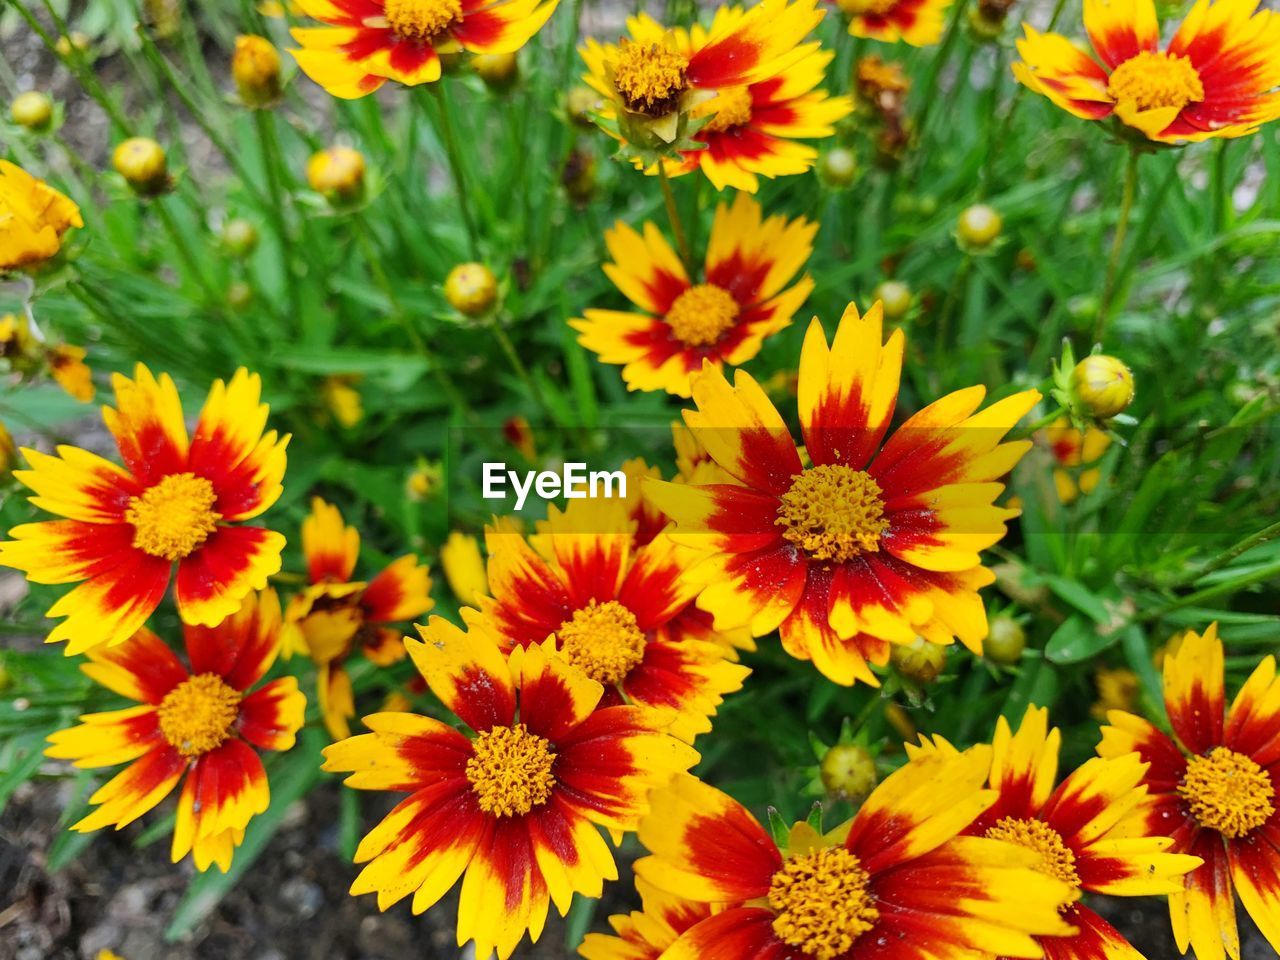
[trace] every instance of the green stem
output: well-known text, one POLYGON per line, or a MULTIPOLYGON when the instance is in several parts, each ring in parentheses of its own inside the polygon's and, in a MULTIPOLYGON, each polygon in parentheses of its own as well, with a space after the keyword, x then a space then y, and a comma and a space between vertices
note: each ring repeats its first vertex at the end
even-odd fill
POLYGON ((1115 292, 1120 278, 1118 268, 1121 262, 1123 250, 1137 190, 1139 154, 1136 148, 1131 148, 1127 159, 1121 206, 1109 257, 1103 288, 1103 293, 1093 336, 1095 342, 1102 342, 1114 306, 1115 292))
POLYGON ((279 175, 283 162, 283 157, 275 128, 274 115, 271 111, 255 110, 254 117, 261 148, 261 155, 271 201, 267 210, 280 241, 283 258, 283 271, 291 309, 295 322, 301 322, 301 298, 296 279, 293 243, 285 213, 285 201, 279 175))
POLYGON ((1059 407, 1052 412, 1043 416, 1013 435, 1008 439, 1025 439, 1031 437, 1038 431, 1050 425, 1060 418, 1068 413, 1067 409, 1059 407))
POLYGON ((1160 608, 1146 614, 1139 618, 1142 622, 1149 622, 1160 619, 1172 612, 1191 606, 1195 606, 1209 600, 1241 591, 1252 585, 1269 581, 1280 575, 1280 561, 1262 567, 1239 579, 1217 584, 1174 600, 1160 608))
POLYGON ((966 12, 967 4, 966 0, 960 0, 955 5, 952 17, 938 53, 931 62, 922 90, 920 101, 922 105, 916 124, 916 136, 921 142, 925 138, 929 116, 934 102, 938 99, 936 92, 942 71, 954 50, 966 12))
POLYGON ((658 175, 663 195, 666 211, 672 230, 680 257, 689 276, 693 277, 693 262, 692 255, 684 229, 681 221, 672 186, 663 162, 658 161, 658 175))
POLYGON ((167 206, 166 198, 160 197, 151 202, 150 207, 155 210, 170 237, 179 256, 207 299, 208 305, 222 316, 244 345, 251 345, 253 340, 248 337, 239 320, 228 308, 212 282, 206 275, 188 239, 174 219, 167 206))
POLYGON ((542 400, 541 393, 537 388, 527 367, 520 357, 502 321, 495 317, 490 327, 503 352, 512 368, 530 396, 541 404, 542 400))
POLYGON ((470 256, 477 260, 479 256, 478 235, 467 189, 461 157, 452 122, 448 99, 441 83, 433 84, 437 100, 438 114, 437 131, 445 148, 457 198, 457 202, 468 238, 470 256))
POLYGON ((1182 586, 1196 581, 1211 573, 1221 569, 1246 552, 1280 536, 1280 520, 1244 538, 1206 563, 1194 569, 1168 585, 1172 587, 1182 586))

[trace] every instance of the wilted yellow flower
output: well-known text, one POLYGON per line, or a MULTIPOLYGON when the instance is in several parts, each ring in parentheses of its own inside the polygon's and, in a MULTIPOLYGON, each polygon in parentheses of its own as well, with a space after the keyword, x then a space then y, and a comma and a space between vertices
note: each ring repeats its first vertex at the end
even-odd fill
POLYGON ((0 315, 0 358, 7 360, 11 366, 17 366, 38 357, 39 343, 31 333, 27 317, 10 314, 0 315))
POLYGON ((248 107, 257 109, 271 107, 277 103, 281 95, 280 75, 281 71, 281 61, 278 51, 266 38, 256 35, 239 35, 236 40, 230 68, 241 100, 248 107))
POLYGON ((468 316, 478 316, 487 312, 493 305, 497 297, 497 281, 492 271, 484 263, 470 262, 457 265, 447 275, 444 286, 445 297, 453 308, 468 316))
POLYGON ((42 91, 30 90, 22 93, 15 97, 10 106, 10 115, 13 121, 23 127, 34 132, 41 132, 49 128, 53 114, 53 102, 49 96, 42 91))
POLYGON ((95 396, 95 389, 89 367, 83 362, 87 352, 83 347, 63 344, 51 349, 48 354, 48 361, 51 374, 57 383, 73 398, 83 403, 92 402, 95 396))
POLYGON ((314 153, 307 163, 306 174, 310 187, 331 201, 353 202, 363 196, 366 167, 364 158, 360 151, 346 145, 335 145, 314 153))
POLYGON ((325 378, 321 388, 326 405, 336 421, 345 428, 355 427, 363 418, 364 412, 361 395, 353 385, 359 378, 347 376, 330 376, 325 378))
POLYGON ((1072 371, 1071 384, 1075 397, 1088 412, 1100 420, 1109 419, 1124 411, 1132 402, 1135 392, 1134 378, 1128 367, 1120 360, 1112 356, 1101 354, 1093 354, 1080 361, 1072 371))
POLYGON ((119 144, 113 154, 113 167, 138 195, 146 197, 155 196, 172 189, 172 180, 168 172, 166 151, 155 139, 143 137, 132 137, 119 144))
POLYGON ((64 195, 6 160, 0 160, 0 272, 28 267, 47 261, 61 250, 63 236, 70 227, 82 227, 83 223, 78 206, 64 195))
POLYGON ((454 530, 440 549, 440 560, 444 575, 452 593, 463 605, 479 608, 480 598, 488 594, 488 583, 485 564, 480 551, 478 538, 454 530))
POLYGON ((1113 669, 1104 667, 1097 670, 1094 677, 1098 698, 1091 706, 1090 711, 1091 716, 1100 721, 1105 721, 1109 710, 1120 710, 1130 712, 1134 709, 1140 687, 1140 680, 1134 671, 1122 667, 1113 669))

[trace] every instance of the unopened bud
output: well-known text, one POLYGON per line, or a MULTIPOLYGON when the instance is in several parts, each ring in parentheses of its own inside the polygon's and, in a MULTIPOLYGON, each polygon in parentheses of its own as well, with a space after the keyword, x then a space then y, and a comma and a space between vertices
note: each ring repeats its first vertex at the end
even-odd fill
POLYGON ((145 137, 132 137, 117 145, 113 155, 113 167, 138 195, 150 197, 164 193, 172 188, 172 179, 168 174, 166 151, 157 141, 145 137))
POLYGON ((846 743, 830 747, 820 762, 819 771, 821 780, 827 793, 835 797, 856 803, 866 798, 876 786, 877 778, 875 759, 867 749, 859 745, 846 743))
POLYGON ((278 51, 266 38, 256 35, 242 35, 237 37, 231 63, 232 75, 242 102, 245 106, 255 109, 269 108, 279 101, 281 94, 281 61, 278 51))
POLYGON ((11 119, 19 125, 32 132, 44 132, 49 129, 53 116, 53 102, 49 96, 41 91, 31 90, 20 94, 11 102, 10 113, 11 119))
POLYGON ((354 202, 363 196, 366 167, 364 157, 358 150, 344 145, 335 145, 317 152, 309 159, 306 170, 307 180, 312 189, 323 195, 332 202, 354 202))
POLYGON ((1095 354, 1084 358, 1074 367, 1071 377, 1071 386, 1075 397, 1088 412, 1100 420, 1106 420, 1124 411, 1134 399, 1135 387, 1133 375, 1123 362, 1111 355, 1095 354))
POLYGON ((489 311, 497 298, 497 281, 492 271, 483 263, 469 262, 455 266, 447 275, 444 286, 445 297, 453 308, 468 316, 479 316, 489 311))

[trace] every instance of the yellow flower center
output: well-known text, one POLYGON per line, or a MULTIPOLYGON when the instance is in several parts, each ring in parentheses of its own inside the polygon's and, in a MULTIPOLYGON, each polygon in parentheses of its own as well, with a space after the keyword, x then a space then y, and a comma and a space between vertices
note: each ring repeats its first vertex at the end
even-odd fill
POLYGON ((1266 823, 1274 813, 1275 790, 1268 775, 1252 758, 1223 747, 1218 747, 1208 754, 1190 758, 1182 784, 1176 790, 1188 804, 1193 815, 1201 826, 1218 832, 1230 839, 1240 838, 1266 823))
POLYGON ((208 479, 189 473, 169 474, 141 495, 130 499, 124 519, 134 526, 133 546, 153 556, 175 561, 186 557, 202 545, 215 530, 220 515, 212 509, 218 496, 208 479))
POLYGON ((884 506, 879 485, 865 472, 842 465, 820 465, 808 469, 794 478, 788 491, 782 495, 775 522, 784 528, 783 535, 785 539, 799 546, 815 559, 846 562, 863 553, 877 551, 880 537, 889 526, 889 521, 883 517, 884 506))
POLYGON ((1107 88, 1110 96, 1118 102, 1132 102, 1142 111, 1165 107, 1181 108, 1191 102, 1201 102, 1204 98, 1204 89, 1200 76, 1188 57, 1161 52, 1143 51, 1117 67, 1111 75, 1107 88))
POLYGON ((782 868, 771 879, 768 902, 776 915, 772 924, 775 934, 785 943, 818 960, 833 960, 849 951, 860 936, 873 928, 880 917, 872 894, 868 891, 869 875, 862 867, 857 857, 842 847, 831 847, 788 859, 782 868))
POLYGON ((384 0, 384 14, 388 25, 399 38, 407 41, 428 42, 462 19, 462 0, 384 0))
POLYGON ((708 102, 706 106, 714 111, 712 117, 700 130, 708 132, 722 132, 749 123, 752 117, 753 100, 748 86, 735 86, 722 89, 716 99, 708 102))
POLYGON ((687 88, 686 69, 689 61, 677 51, 658 43, 639 44, 624 38, 620 44, 616 61, 612 65, 614 85, 630 110, 656 117, 669 113, 677 104, 679 97, 687 88))
POLYGON ((170 691, 162 701, 158 709, 158 719, 161 732, 165 739, 185 757, 193 758, 214 750, 227 739, 238 716, 241 694, 229 685, 218 674, 204 673, 189 678, 170 691))
POLYGON ((882 16, 892 11, 897 4, 898 0, 837 0, 837 5, 842 12, 851 17, 867 15, 875 15, 882 16))
POLYGON ((593 601, 590 606, 576 610, 572 617, 560 626, 557 636, 562 655, 597 682, 607 685, 619 684, 642 659, 646 638, 633 613, 615 600, 598 605, 593 601))
POLYGON ((739 314, 739 305, 729 292, 714 284, 701 284, 688 288, 673 303, 666 316, 666 321, 675 337, 687 346, 705 346, 716 342, 735 325, 739 314))
MULTIPOLYGON (((1030 850, 1039 856, 1040 861, 1035 870, 1077 888, 1080 884, 1074 853, 1067 847, 1059 833, 1041 820, 1006 817, 987 830, 985 836, 991 839, 1001 840, 1030 850)), ((1059 906, 1066 907, 1070 901, 1059 906)))
POLYGON ((552 772, 555 759, 549 741, 528 731, 522 723, 512 727, 497 727, 480 733, 472 743, 474 754, 467 762, 466 774, 482 810, 497 817, 521 816, 546 803, 550 798, 556 782, 552 772))

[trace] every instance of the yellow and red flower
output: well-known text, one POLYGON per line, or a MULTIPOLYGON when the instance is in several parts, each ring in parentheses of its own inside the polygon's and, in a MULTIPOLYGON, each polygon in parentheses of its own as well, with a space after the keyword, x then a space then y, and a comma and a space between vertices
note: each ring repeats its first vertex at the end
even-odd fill
POLYGON ((1142 781, 1148 796, 1132 818, 1136 831, 1170 836, 1175 850, 1201 858, 1203 865, 1185 877, 1184 888, 1169 898, 1170 917, 1177 945, 1184 954, 1190 945, 1200 960, 1239 959, 1240 952, 1234 892, 1274 950, 1280 950, 1280 687, 1274 655, 1264 658, 1226 710, 1223 647, 1214 623, 1201 635, 1188 630, 1177 649, 1165 657, 1163 667, 1164 697, 1172 738, 1142 718, 1120 711, 1110 711, 1098 753, 1105 758, 1136 752, 1149 766, 1142 781))
POLYGON ((816 0, 765 0, 744 12, 739 8, 719 8, 710 28, 667 29, 645 13, 627 19, 628 36, 615 45, 589 40, 579 49, 589 71, 583 80, 609 101, 596 116, 605 130, 625 145, 646 150, 673 144, 682 149, 697 149, 686 137, 693 109, 725 91, 748 87, 780 73, 813 48, 798 45, 823 17, 816 0))
POLYGON ((603 687, 602 705, 628 702, 667 712, 671 733, 686 741, 712 728, 710 720, 725 695, 740 689, 749 669, 727 660, 728 647, 680 626, 698 588, 684 576, 697 558, 692 550, 675 544, 664 532, 638 546, 625 500, 574 500, 564 512, 550 507, 549 518, 530 539, 498 527, 487 531, 489 585, 493 598, 482 599, 482 607, 505 648, 534 646, 551 640, 561 656, 603 687))
POLYGON ((718 370, 707 369, 693 380, 693 396, 699 410, 685 412, 686 422, 732 482, 713 484, 647 483, 647 497, 677 523, 676 539, 710 554, 691 574, 704 586, 697 605, 714 615, 717 630, 747 625, 756 637, 780 628, 784 648, 839 684, 879 683, 867 664, 886 664, 891 643, 912 644, 918 636, 943 645, 958 638, 977 653, 988 630, 979 589, 995 579, 981 564, 980 551, 999 541, 1014 511, 993 506, 1004 487, 998 482, 1030 448, 1030 441, 1002 443, 1003 437, 1040 398, 1034 389, 1010 396, 977 413, 985 392, 980 386, 958 391, 920 410, 885 442, 897 399, 904 338, 898 329, 882 344, 882 309, 877 302, 863 318, 850 303, 829 348, 820 322, 811 323, 800 360, 798 404, 808 466, 781 416, 756 381, 740 369, 732 387, 718 370))
POLYGON ((343 664, 357 649, 371 662, 382 667, 403 659, 402 631, 387 625, 411 621, 432 608, 431 583, 427 568, 413 555, 401 556, 368 582, 351 580, 359 557, 360 535, 354 527, 346 526, 338 509, 319 498, 312 499, 312 513, 303 521, 301 533, 310 586, 292 598, 286 611, 282 645, 287 656, 302 651, 317 664, 317 697, 327 729, 336 740, 350 736, 349 719, 356 714, 352 684, 343 664))
POLYGON ((290 32, 302 48, 290 51, 306 74, 333 96, 355 100, 379 89, 388 80, 411 86, 438 80, 442 73, 440 54, 467 51, 480 54, 514 53, 526 44, 554 12, 557 0, 360 0, 298 0, 305 14, 324 23, 325 27, 295 28, 290 32))
POLYGON ((123 467, 77 447, 59 446, 57 456, 24 449, 30 468, 14 475, 35 493, 30 502, 65 519, 23 525, 10 530, 11 541, 0 543, 0 564, 22 570, 31 582, 53 584, 80 583, 52 606, 46 616, 67 618, 50 633, 46 642, 68 641, 66 654, 78 654, 102 644, 119 644, 134 635, 160 603, 176 566, 176 605, 185 624, 212 626, 236 611, 249 591, 259 589, 280 569, 284 537, 274 531, 239 524, 263 513, 280 497, 288 437, 264 431, 269 408, 260 402, 261 378, 240 368, 228 383, 216 380, 189 439, 178 391, 167 374, 157 379, 139 363, 133 380, 114 374, 115 408, 104 408, 104 419, 117 444, 123 467))
POLYGON ((1073 115, 1093 121, 1113 116, 1151 140, 1166 143, 1193 142, 1215 137, 1245 136, 1280 114, 1280 14, 1258 9, 1257 0, 1197 0, 1166 48, 1160 50, 1160 32, 1154 0, 1085 0, 1083 22, 1098 60, 1060 34, 1041 34, 1024 24, 1025 36, 1017 44, 1022 60, 1012 66, 1018 80, 1073 115))
POLYGON ((661 391, 689 397, 691 377, 708 362, 715 368, 742 364, 756 356, 766 338, 788 326, 814 286, 808 274, 786 289, 808 258, 818 226, 801 217, 789 221, 781 214, 763 220, 760 206, 747 194, 739 194, 732 206, 718 205, 708 244, 702 282, 692 283, 679 259, 653 223, 645 223, 643 235, 620 221, 604 236, 612 259, 603 269, 620 291, 642 312, 590 309, 568 323, 580 333, 579 342, 606 363, 623 364, 622 375, 630 390, 661 391))
POLYGON ((902 42, 919 47, 935 45, 941 40, 945 25, 946 14, 953 0, 834 0, 835 4, 849 19, 848 31, 850 35, 889 43, 902 42))
POLYGON ((638 877, 687 900, 731 906, 691 926, 662 955, 663 960, 747 960, 954 957, 1041 957, 1034 935, 1070 932, 1058 913, 1058 905, 1074 898, 1069 885, 1035 870, 1036 856, 1001 840, 956 835, 995 801, 995 793, 981 789, 990 764, 990 750, 978 747, 963 756, 925 758, 903 766, 874 791, 849 823, 824 836, 806 822, 794 826, 783 849, 739 803, 690 776, 678 776, 667 790, 654 793, 651 814, 642 822, 638 837, 653 855, 636 863, 638 877))
POLYGON ((1106 432, 1094 426, 1082 431, 1072 426, 1069 419, 1064 417, 1057 420, 1039 432, 1037 439, 1047 446, 1057 464, 1053 471, 1054 486, 1062 504, 1071 504, 1082 494, 1089 495, 1097 486, 1101 473, 1096 465, 1110 445, 1111 439, 1106 432))
POLYGON ((0 159, 0 273, 35 266, 55 256, 61 248, 64 234, 72 227, 82 227, 83 223, 78 206, 70 199, 9 161, 0 159))
POLYGON ((182 782, 170 854, 175 864, 190 852, 199 871, 216 863, 225 873, 252 817, 265 811, 269 803, 268 779, 258 751, 289 751, 304 721, 305 699, 293 677, 280 677, 254 689, 276 659, 281 618, 278 597, 271 590, 247 596, 237 611, 214 627, 188 625, 183 629, 188 666, 152 632, 143 628, 122 644, 90 650, 82 670, 95 681, 139 705, 122 710, 83 715, 79 726, 50 735, 46 755, 88 768, 130 764, 89 798, 98 807, 71 828, 83 833, 113 825, 119 830, 154 808, 182 782))
MULTIPOLYGON (((1047 960, 1141 960, 1141 956, 1103 917, 1076 901, 1082 891, 1113 896, 1163 895, 1180 891, 1183 875, 1199 866, 1199 858, 1169 852, 1174 842, 1166 836, 1133 831, 1122 825, 1142 802, 1146 790, 1140 785, 1148 766, 1133 752, 1115 759, 1094 758, 1076 769, 1055 789, 1061 740, 1060 730, 1048 728, 1048 710, 1030 706, 1015 735, 1004 716, 997 721, 989 785, 999 795, 995 802, 965 830, 968 835, 998 839, 1023 847, 1038 856, 1037 870, 1065 882, 1074 893, 1061 907, 1063 917, 1077 932, 1041 938, 1047 960)), ((954 755, 954 748, 941 737, 907 748, 909 756, 954 755)))
POLYGON ((585 960, 657 960, 685 932, 701 921, 722 911, 725 905, 702 903, 666 893, 641 878, 634 883, 641 898, 642 910, 611 916, 608 921, 617 936, 594 933, 587 933, 578 951, 585 960))
POLYGON ((470 736, 439 720, 403 713, 380 713, 364 719, 373 732, 327 747, 325 769, 351 773, 345 782, 353 788, 407 792, 411 794, 360 842, 355 861, 367 864, 350 888, 353 894, 376 892, 381 910, 412 894, 415 914, 430 908, 462 877, 457 929, 458 945, 474 939, 476 956, 508 958, 527 930, 536 942, 543 929, 551 902, 564 915, 575 894, 599 898, 604 879, 617 879, 616 863, 599 827, 618 833, 633 830, 648 808, 648 794, 698 759, 692 748, 661 732, 664 720, 660 712, 632 705, 599 706, 605 689, 552 652, 550 645, 519 648, 505 659, 482 615, 466 609, 467 632, 437 617, 421 632, 425 642, 406 641, 412 659, 436 695, 473 732, 470 736))

